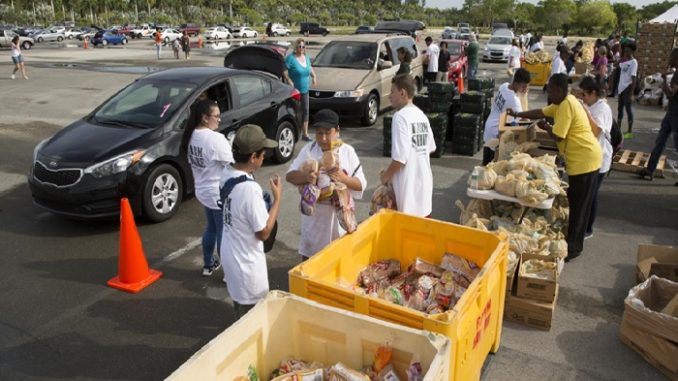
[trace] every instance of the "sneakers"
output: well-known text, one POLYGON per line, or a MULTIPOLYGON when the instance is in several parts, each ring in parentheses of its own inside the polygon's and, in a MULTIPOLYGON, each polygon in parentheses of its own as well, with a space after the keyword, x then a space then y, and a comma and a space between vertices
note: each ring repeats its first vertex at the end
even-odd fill
POLYGON ((12 74, 11 77, 12 81, 13 80, 16 78, 14 74, 12 74))
POLYGON ((593 232, 589 232, 591 233, 585 233, 584 238, 585 240, 589 239, 593 237, 593 232))
POLYGON ((210 267, 207 267, 203 268, 202 275, 203 276, 208 277, 212 275, 214 271, 218 270, 221 266, 220 260, 219 259, 215 259, 215 263, 210 267))
POLYGON ((624 133, 623 137, 626 141, 626 139, 631 139, 633 138, 633 134, 630 132, 626 132, 627 133, 624 133))
POLYGON ((639 175, 641 179, 651 181, 653 180, 653 175, 649 173, 646 169, 642 169, 639 175))
POLYGON ((566 263, 576 258, 582 254, 581 252, 569 252, 565 260, 566 263))

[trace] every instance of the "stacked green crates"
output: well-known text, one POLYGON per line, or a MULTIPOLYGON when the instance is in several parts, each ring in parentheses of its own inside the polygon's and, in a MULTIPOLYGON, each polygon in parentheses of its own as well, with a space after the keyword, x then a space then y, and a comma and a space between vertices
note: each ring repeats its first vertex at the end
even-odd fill
POLYGON ((481 76, 474 79, 468 79, 468 90, 475 91, 480 91, 484 90, 489 89, 493 90, 495 85, 495 81, 493 77, 487 76, 481 76))
POLYGON ((461 94, 461 113, 469 113, 483 115, 485 111, 486 100, 487 98, 485 93, 481 91, 470 90, 461 94))
POLYGON ((461 95, 455 95, 451 103, 450 107, 448 111, 448 121, 447 136, 446 141, 452 141, 453 139, 454 125, 455 115, 461 112, 461 95))
POLYGON ((481 121, 481 115, 468 113, 460 113, 455 115, 454 126, 454 130, 452 142, 452 152, 458 154, 471 156, 478 152, 482 136, 480 127, 481 121))
POLYGON ((388 157, 392 156, 391 155, 392 130, 392 121, 394 113, 390 112, 383 116, 383 156, 388 157))
POLYGON ((436 151, 430 154, 432 157, 439 158, 445 153, 445 148, 447 131, 448 121, 448 116, 446 112, 434 114, 428 114, 427 117, 428 117, 436 146, 436 151))

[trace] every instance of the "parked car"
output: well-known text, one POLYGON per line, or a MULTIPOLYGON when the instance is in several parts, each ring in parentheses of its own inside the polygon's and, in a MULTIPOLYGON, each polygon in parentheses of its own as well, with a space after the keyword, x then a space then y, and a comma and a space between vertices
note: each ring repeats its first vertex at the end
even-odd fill
POLYGON ((232 36, 230 31, 226 27, 220 26, 216 26, 218 27, 213 27, 206 30, 204 35, 206 40, 211 40, 230 39, 232 36))
MULTIPOLYGON (((13 30, 9 29, 0 29, 0 47, 10 47, 12 39, 17 35, 13 30)), ((32 38, 28 37, 19 36, 19 44, 22 50, 30 50, 35 43, 35 42, 32 38)))
POLYGON ((134 25, 130 25, 128 24, 118 29, 118 33, 126 36, 134 38, 132 31, 137 27, 134 25))
POLYGON ((458 29, 463 28, 469 28, 470 30, 470 24, 465 22, 459 22, 457 25, 457 27, 458 29))
POLYGON ((249 38, 251 37, 256 38, 259 34, 254 30, 249 27, 243 26, 239 26, 241 27, 234 27, 232 30, 232 34, 234 38, 249 38))
POLYGON ((82 41, 86 39, 89 40, 94 36, 94 34, 100 30, 95 28, 86 27, 81 29, 82 33, 81 34, 77 36, 77 39, 82 41))
POLYGON ((456 39, 457 37, 457 30, 451 27, 445 27, 442 33, 441 38, 445 40, 456 39))
POLYGON ((395 51, 402 46, 412 52, 411 74, 420 89, 422 84, 423 72, 422 57, 419 55, 415 40, 410 36, 404 35, 374 33, 338 37, 324 46, 313 60, 313 68, 317 75, 317 84, 310 89, 309 94, 310 110, 315 111, 324 108, 329 108, 344 116, 361 118, 361 123, 365 126, 373 125, 377 119, 379 112, 391 106, 389 98, 392 79, 401 64, 395 51))
MULTIPOLYGON (((180 39, 183 35, 184 34, 174 29, 168 28, 161 31, 161 38, 165 43, 169 43, 175 41, 173 40, 180 39)), ((155 33, 159 33, 158 32, 154 32, 149 37, 152 39, 156 38, 155 37, 155 33)))
POLYGON ((271 28, 273 36, 289 36, 291 35, 291 31, 286 27, 280 24, 278 24, 274 23, 271 28))
POLYGON ((375 28, 375 32, 392 33, 405 33, 409 35, 414 38, 416 38, 418 32, 424 30, 426 26, 423 22, 414 20, 401 20, 399 21, 381 21, 376 24, 375 28))
POLYGON ((53 41, 62 42, 65 38, 64 34, 53 30, 49 30, 45 29, 45 30, 40 31, 33 36, 34 40, 39 43, 44 42, 53 41))
POLYGON ((130 36, 133 38, 142 38, 147 37, 153 34, 156 30, 156 29, 148 25, 143 25, 134 29, 130 32, 130 36))
POLYGON ((17 29, 6 28, 12 30, 17 34, 22 37, 29 37, 30 33, 31 35, 32 30, 27 28, 15 28, 17 29))
POLYGON ((365 25, 357 27, 355 34, 360 34, 371 33, 374 31, 374 27, 370 26, 365 25))
POLYGON ((71 39, 76 38, 81 34, 84 33, 80 30, 75 28, 68 28, 64 33, 64 34, 67 39, 71 39))
POLYGON ((144 215, 149 221, 158 222, 171 218, 177 211, 183 199, 194 191, 192 173, 185 155, 180 152, 182 136, 190 114, 190 108, 203 92, 219 104, 221 112, 221 122, 218 130, 231 140, 240 126, 251 123, 261 126, 269 137, 280 144, 273 154, 274 161, 285 162, 291 158, 300 134, 300 93, 282 81, 282 73, 285 67, 283 58, 273 50, 258 46, 245 46, 228 53, 224 62, 235 68, 203 67, 173 68, 149 74, 132 82, 81 119, 62 129, 35 147, 28 181, 35 204, 57 214, 86 219, 113 218, 119 214, 120 197, 128 197, 135 215, 144 215), (257 64, 250 70, 243 70, 251 63, 257 64))
POLYGON ((190 36, 198 36, 200 33, 201 29, 200 25, 196 24, 187 23, 185 24, 181 24, 178 29, 182 34, 185 32, 190 36))
POLYGON ((456 38, 458 39, 469 40, 470 35, 474 32, 468 27, 460 27, 457 32, 457 34, 456 38))
POLYGON ((509 54, 512 44, 512 39, 510 36, 496 35, 492 35, 486 44, 483 51, 483 61, 495 61, 508 62, 509 54))
POLYGON ((95 33, 91 39, 91 43, 95 46, 101 45, 104 46, 111 44, 112 45, 116 45, 120 44, 125 45, 129 42, 125 35, 119 34, 117 30, 113 30, 111 31, 100 31, 95 33))
POLYGON ((453 39, 452 40, 446 39, 441 41, 448 43, 448 51, 450 54, 448 76, 448 82, 456 83, 457 80, 462 73, 464 78, 467 78, 468 59, 465 50, 467 45, 468 45, 466 41, 453 39))
POLYGON ((313 34, 318 34, 324 36, 325 36, 330 33, 329 32, 326 28, 322 27, 317 23, 307 22, 303 22, 305 23, 300 23, 300 34, 307 36, 313 34))
POLYGON ((507 23, 493 23, 492 27, 492 31, 494 34, 494 31, 499 30, 505 29, 508 30, 509 28, 507 23))

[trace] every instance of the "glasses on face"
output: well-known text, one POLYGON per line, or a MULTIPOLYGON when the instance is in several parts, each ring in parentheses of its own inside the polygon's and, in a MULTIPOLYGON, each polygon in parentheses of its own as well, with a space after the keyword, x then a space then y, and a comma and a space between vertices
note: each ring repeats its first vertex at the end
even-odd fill
POLYGON ((213 114, 211 115, 210 116, 210 117, 215 118, 219 118, 220 116, 220 114, 213 114))
POLYGON ((305 45, 299 45, 298 47, 302 49, 305 49, 305 45))

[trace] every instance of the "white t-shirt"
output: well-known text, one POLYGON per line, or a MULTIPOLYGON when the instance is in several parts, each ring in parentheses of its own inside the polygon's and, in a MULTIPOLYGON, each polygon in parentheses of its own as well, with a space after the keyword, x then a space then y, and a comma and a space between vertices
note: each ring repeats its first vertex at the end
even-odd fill
POLYGON ((543 44, 543 42, 539 41, 540 42, 536 42, 529 48, 529 52, 533 52, 544 49, 543 44))
POLYGON ((611 166, 613 149, 611 142, 611 130, 613 119, 612 110, 605 99, 600 99, 595 103, 588 107, 594 120, 598 125, 602 132, 597 138, 602 150, 603 155, 602 164, 600 169, 600 173, 605 173, 609 171, 611 166))
POLYGON ((195 184, 195 195, 199 202, 204 206, 211 209, 219 209, 217 202, 220 196, 219 187, 219 181, 225 166, 233 161, 232 151, 231 146, 223 134, 206 128, 201 128, 194 131, 191 137, 188 148, 188 160, 192 170, 195 184))
MULTIPOLYGON (((338 221, 335 207, 328 203, 320 202, 315 205, 314 215, 309 216, 301 214, 301 234, 298 252, 303 256, 309 257, 314 255, 334 240, 345 234, 338 221)), ((361 164, 353 147, 343 142, 339 149, 339 165, 350 177, 357 177, 362 185, 363 191, 350 191, 353 199, 361 199, 367 184, 361 164)), ((319 145, 314 142, 303 147, 288 169, 288 173, 292 171, 299 170, 306 161, 312 159, 321 161, 323 152, 319 145)))
POLYGON ((438 63, 440 50, 437 44, 431 43, 428 47, 426 53, 429 58, 429 62, 427 66, 427 72, 433 72, 438 73, 438 63))
MULTIPOLYGON (((267 266, 263 242, 256 237, 255 233, 261 231, 265 228, 269 216, 263 196, 263 191, 259 184, 254 181, 245 181, 236 185, 224 203, 222 240, 220 253, 224 271, 224 280, 227 285, 230 296, 237 303, 247 305, 255 304, 267 294, 269 289, 267 266)), ((247 174, 228 165, 224 170, 221 185, 231 178, 247 174)))
POLYGON ((521 52, 519 47, 516 46, 512 46, 509 52, 509 58, 508 67, 516 68, 514 69, 520 68, 521 64, 520 60, 521 56, 521 52))
POLYGON ((637 75, 638 63, 635 58, 624 62, 619 63, 620 71, 620 77, 618 87, 618 93, 622 93, 626 88, 632 84, 633 78, 637 75))
POLYGON ((498 128, 499 124, 500 114, 510 108, 518 112, 522 112, 522 108, 520 100, 516 92, 509 88, 509 83, 504 83, 499 88, 492 102, 491 111, 485 124, 485 128, 483 136, 484 141, 484 145, 494 149, 496 146, 492 147, 488 144, 490 140, 498 138, 499 134, 498 128))
POLYGON ((21 51, 20 46, 17 45, 12 42, 10 43, 11 47, 11 56, 13 57, 17 57, 21 55, 21 51))
POLYGON ((556 55, 553 60, 552 63, 552 67, 550 76, 552 76, 555 74, 563 73, 564 74, 568 74, 567 71, 566 66, 560 55, 556 55))
POLYGON ((420 109, 412 104, 409 104, 394 114, 392 122, 392 159, 404 164, 403 168, 396 172, 392 179, 397 206, 399 211, 413 215, 423 217, 430 215, 432 210, 432 174, 429 154, 437 149, 428 118, 420 109))

